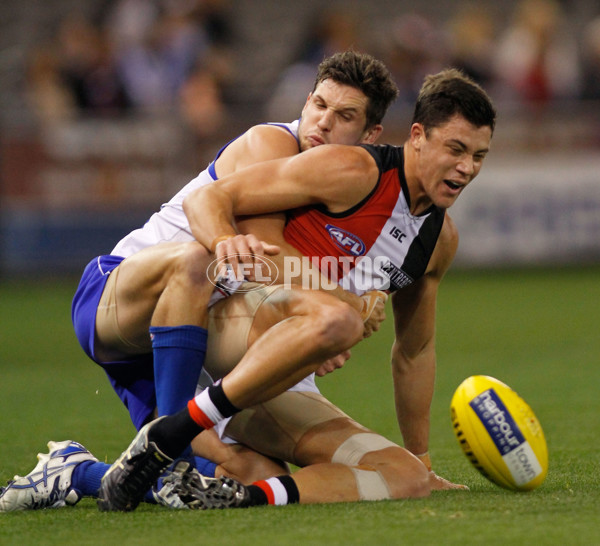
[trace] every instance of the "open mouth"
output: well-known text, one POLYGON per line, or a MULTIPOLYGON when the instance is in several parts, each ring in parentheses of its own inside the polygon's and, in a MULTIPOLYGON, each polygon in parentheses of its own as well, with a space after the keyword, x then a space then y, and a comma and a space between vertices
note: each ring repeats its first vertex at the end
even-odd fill
POLYGON ((463 188, 463 184, 461 184, 454 182, 450 180, 444 180, 444 182, 448 187, 454 191, 457 191, 463 188))

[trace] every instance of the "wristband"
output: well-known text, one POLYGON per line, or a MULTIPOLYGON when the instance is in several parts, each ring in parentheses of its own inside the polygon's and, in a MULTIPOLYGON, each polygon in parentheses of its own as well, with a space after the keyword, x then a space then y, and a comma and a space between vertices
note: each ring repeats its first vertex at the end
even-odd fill
POLYGON ((211 244, 210 250, 213 254, 216 250, 216 247, 219 243, 234 237, 234 235, 224 235, 216 237, 211 244))

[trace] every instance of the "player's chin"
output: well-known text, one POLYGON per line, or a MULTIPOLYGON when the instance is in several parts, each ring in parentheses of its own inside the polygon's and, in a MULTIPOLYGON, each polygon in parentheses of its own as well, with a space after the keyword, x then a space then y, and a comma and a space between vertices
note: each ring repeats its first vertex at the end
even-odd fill
POLYGON ((457 200, 461 192, 454 192, 452 193, 444 193, 437 198, 433 203, 439 208, 446 209, 451 207, 457 200))

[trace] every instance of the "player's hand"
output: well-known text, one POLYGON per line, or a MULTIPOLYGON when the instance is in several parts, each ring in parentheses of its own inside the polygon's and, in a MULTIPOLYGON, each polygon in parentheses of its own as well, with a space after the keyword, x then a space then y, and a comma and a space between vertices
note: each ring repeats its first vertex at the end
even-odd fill
POLYGON ((217 261, 223 266, 223 270, 220 274, 226 274, 225 269, 228 265, 237 280, 244 280, 259 282, 270 279, 274 272, 270 270, 270 261, 266 260, 263 256, 277 255, 280 251, 280 247, 261 241, 255 236, 251 234, 244 235, 239 234, 220 241, 216 245, 214 249, 217 261))
POLYGON ((363 338, 366 338, 372 335, 372 333, 379 330, 381 322, 386 319, 385 310, 385 305, 388 295, 382 291, 374 290, 365 293, 361 297, 363 304, 363 308, 361 312, 361 318, 363 319, 364 329, 363 338))
POLYGON ((429 471, 429 482, 431 490, 469 490, 468 486, 460 484, 456 484, 448 480, 437 475, 434 471, 429 471))
POLYGON ((437 475, 432 469, 430 454, 427 452, 416 456, 425 466, 429 472, 429 484, 431 490, 469 490, 468 486, 454 483, 437 475))
POLYGON ((329 359, 322 364, 315 372, 317 376, 322 377, 334 371, 343 367, 346 361, 350 358, 351 354, 350 349, 340 354, 335 357, 329 359))

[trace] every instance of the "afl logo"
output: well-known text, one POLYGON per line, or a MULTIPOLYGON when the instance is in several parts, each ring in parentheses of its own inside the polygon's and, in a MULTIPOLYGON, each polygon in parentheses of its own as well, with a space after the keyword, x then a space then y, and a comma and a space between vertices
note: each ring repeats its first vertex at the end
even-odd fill
POLYGON ((365 252, 365 245, 359 237, 347 231, 332 225, 328 224, 325 227, 334 243, 342 250, 354 256, 362 256, 365 252))

